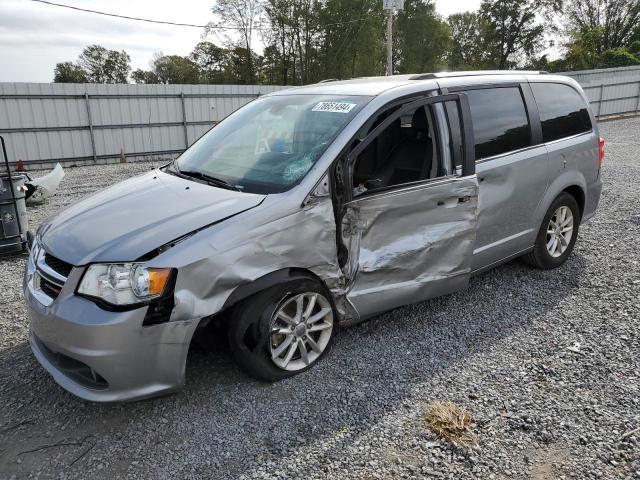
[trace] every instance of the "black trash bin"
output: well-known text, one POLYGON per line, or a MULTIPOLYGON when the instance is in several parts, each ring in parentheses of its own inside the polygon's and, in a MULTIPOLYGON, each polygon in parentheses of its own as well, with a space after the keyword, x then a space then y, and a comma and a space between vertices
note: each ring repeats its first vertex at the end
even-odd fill
POLYGON ((26 190, 24 186, 26 178, 24 175, 17 175, 11 173, 8 161, 4 139, 0 136, 0 141, 2 148, 4 164, 0 164, 0 255, 17 253, 25 250, 27 243, 28 220, 25 199, 26 190), (5 165, 3 172, 1 165, 5 165))
POLYGON ((12 175, 11 180, 15 194, 15 203, 9 183, 9 177, 4 175, 0 175, 0 255, 22 251, 26 242, 26 233, 28 228, 27 221, 27 213, 25 199, 24 183, 26 178, 22 175, 12 175))

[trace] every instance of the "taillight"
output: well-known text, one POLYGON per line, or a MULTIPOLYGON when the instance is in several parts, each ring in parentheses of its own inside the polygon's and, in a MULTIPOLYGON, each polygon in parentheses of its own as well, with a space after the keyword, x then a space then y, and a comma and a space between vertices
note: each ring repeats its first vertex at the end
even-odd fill
POLYGON ((602 166, 604 162, 604 151, 605 141, 603 137, 600 137, 599 140, 598 144, 599 148, 599 167, 603 167, 602 166))

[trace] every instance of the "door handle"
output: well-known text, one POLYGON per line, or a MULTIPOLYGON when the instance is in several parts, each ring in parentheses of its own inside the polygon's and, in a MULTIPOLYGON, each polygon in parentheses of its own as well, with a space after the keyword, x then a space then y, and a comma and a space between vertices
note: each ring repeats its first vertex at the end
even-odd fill
POLYGON ((456 199, 455 197, 447 200, 438 200, 437 202, 437 206, 443 206, 447 205, 448 207, 452 207, 458 204, 463 203, 469 202, 471 198, 471 196, 465 196, 463 197, 459 197, 456 199))

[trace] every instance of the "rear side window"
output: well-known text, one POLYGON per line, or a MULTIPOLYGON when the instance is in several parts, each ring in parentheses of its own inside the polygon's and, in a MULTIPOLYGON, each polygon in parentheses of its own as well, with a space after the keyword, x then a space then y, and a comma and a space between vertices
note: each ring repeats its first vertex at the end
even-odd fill
POLYGON ((586 103, 576 90, 567 85, 550 83, 532 83, 531 85, 539 111, 542 125, 543 141, 547 142, 582 133, 591 131, 592 127, 586 103))
POLYGON ((476 160, 498 155, 526 147, 531 145, 531 138, 529 122, 523 98, 518 86, 472 90, 466 92, 469 102, 473 124, 475 143, 476 160))

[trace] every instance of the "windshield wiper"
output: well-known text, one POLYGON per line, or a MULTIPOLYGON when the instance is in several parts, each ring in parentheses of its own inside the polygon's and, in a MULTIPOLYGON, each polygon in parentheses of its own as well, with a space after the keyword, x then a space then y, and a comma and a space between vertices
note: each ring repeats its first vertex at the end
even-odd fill
POLYGON ((206 182, 210 185, 231 190, 238 191, 242 191, 242 189, 236 185, 234 185, 224 180, 198 171, 186 171, 178 169, 177 165, 174 164, 173 167, 177 173, 183 176, 188 177, 196 178, 202 180, 206 182))

